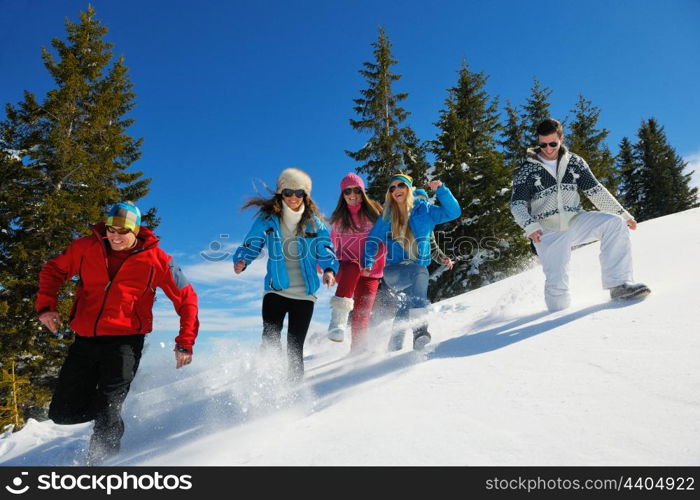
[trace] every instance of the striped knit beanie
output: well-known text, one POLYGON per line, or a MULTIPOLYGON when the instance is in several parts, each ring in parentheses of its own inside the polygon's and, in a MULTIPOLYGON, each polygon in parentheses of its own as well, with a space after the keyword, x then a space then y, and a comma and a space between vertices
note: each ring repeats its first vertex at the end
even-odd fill
POLYGON ((114 226, 129 229, 136 235, 139 231, 141 223, 141 212, 132 202, 121 202, 112 206, 107 215, 105 222, 107 226, 114 226))
POLYGON ((409 188, 413 186, 413 181, 412 177, 406 174, 400 173, 393 176, 389 179, 389 184, 396 180, 399 180, 405 183, 409 188))

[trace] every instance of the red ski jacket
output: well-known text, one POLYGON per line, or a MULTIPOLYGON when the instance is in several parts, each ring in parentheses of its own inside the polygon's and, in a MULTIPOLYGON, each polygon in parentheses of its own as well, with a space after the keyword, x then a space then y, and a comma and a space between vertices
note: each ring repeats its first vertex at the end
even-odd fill
POLYGON ((143 243, 129 255, 111 281, 109 277, 105 223, 99 223, 92 227, 93 235, 77 239, 61 254, 46 263, 40 272, 36 308, 39 313, 56 310, 58 292, 63 283, 78 274, 79 282, 69 321, 71 330, 82 336, 145 334, 152 331, 152 310, 155 297, 155 288, 160 287, 172 302, 180 318, 180 331, 175 340, 176 344, 191 351, 199 329, 197 295, 174 260, 158 246, 158 238, 147 228, 141 226, 137 238, 143 243))

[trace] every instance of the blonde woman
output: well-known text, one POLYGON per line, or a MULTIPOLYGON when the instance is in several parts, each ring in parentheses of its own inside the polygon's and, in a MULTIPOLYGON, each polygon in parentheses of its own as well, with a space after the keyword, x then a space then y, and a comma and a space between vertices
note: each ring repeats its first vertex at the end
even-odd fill
MULTIPOLYGON (((386 285, 390 292, 398 298, 397 320, 409 320, 413 333, 413 350, 423 349, 432 339, 428 330, 427 311, 428 266, 431 261, 430 237, 436 225, 452 220, 460 216, 461 212, 458 202, 447 187, 438 180, 431 181, 428 185, 435 192, 440 205, 433 205, 422 199, 416 199, 413 195, 413 179, 405 174, 397 174, 390 178, 383 213, 370 232, 365 243, 362 261, 363 275, 368 276, 371 272, 381 243, 386 245, 387 253, 382 286, 386 285)), ((389 350, 400 350, 403 345, 403 329, 400 321, 396 321, 389 345, 389 350)))

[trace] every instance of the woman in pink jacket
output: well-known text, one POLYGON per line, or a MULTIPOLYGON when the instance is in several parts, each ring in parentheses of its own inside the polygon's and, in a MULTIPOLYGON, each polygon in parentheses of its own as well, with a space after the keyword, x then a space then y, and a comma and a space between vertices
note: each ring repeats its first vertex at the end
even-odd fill
POLYGON ((341 193, 337 206, 331 217, 331 237, 340 265, 340 269, 336 280, 338 285, 335 296, 331 300, 332 313, 328 336, 331 341, 343 342, 349 312, 353 310, 351 330, 351 351, 357 352, 365 347, 368 324, 380 279, 383 274, 385 251, 382 247, 369 276, 362 276, 360 262, 361 254, 368 234, 382 210, 379 204, 369 199, 364 189, 364 182, 357 174, 349 173, 340 182, 341 193))

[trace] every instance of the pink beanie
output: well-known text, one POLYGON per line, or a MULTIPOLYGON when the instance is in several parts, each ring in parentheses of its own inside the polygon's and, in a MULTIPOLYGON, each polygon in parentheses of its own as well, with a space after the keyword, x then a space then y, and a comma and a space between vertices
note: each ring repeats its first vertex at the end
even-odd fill
POLYGON ((340 187, 341 191, 350 186, 359 186, 364 192, 365 188, 364 182, 361 177, 360 177, 354 173, 349 173, 341 180, 340 187))

